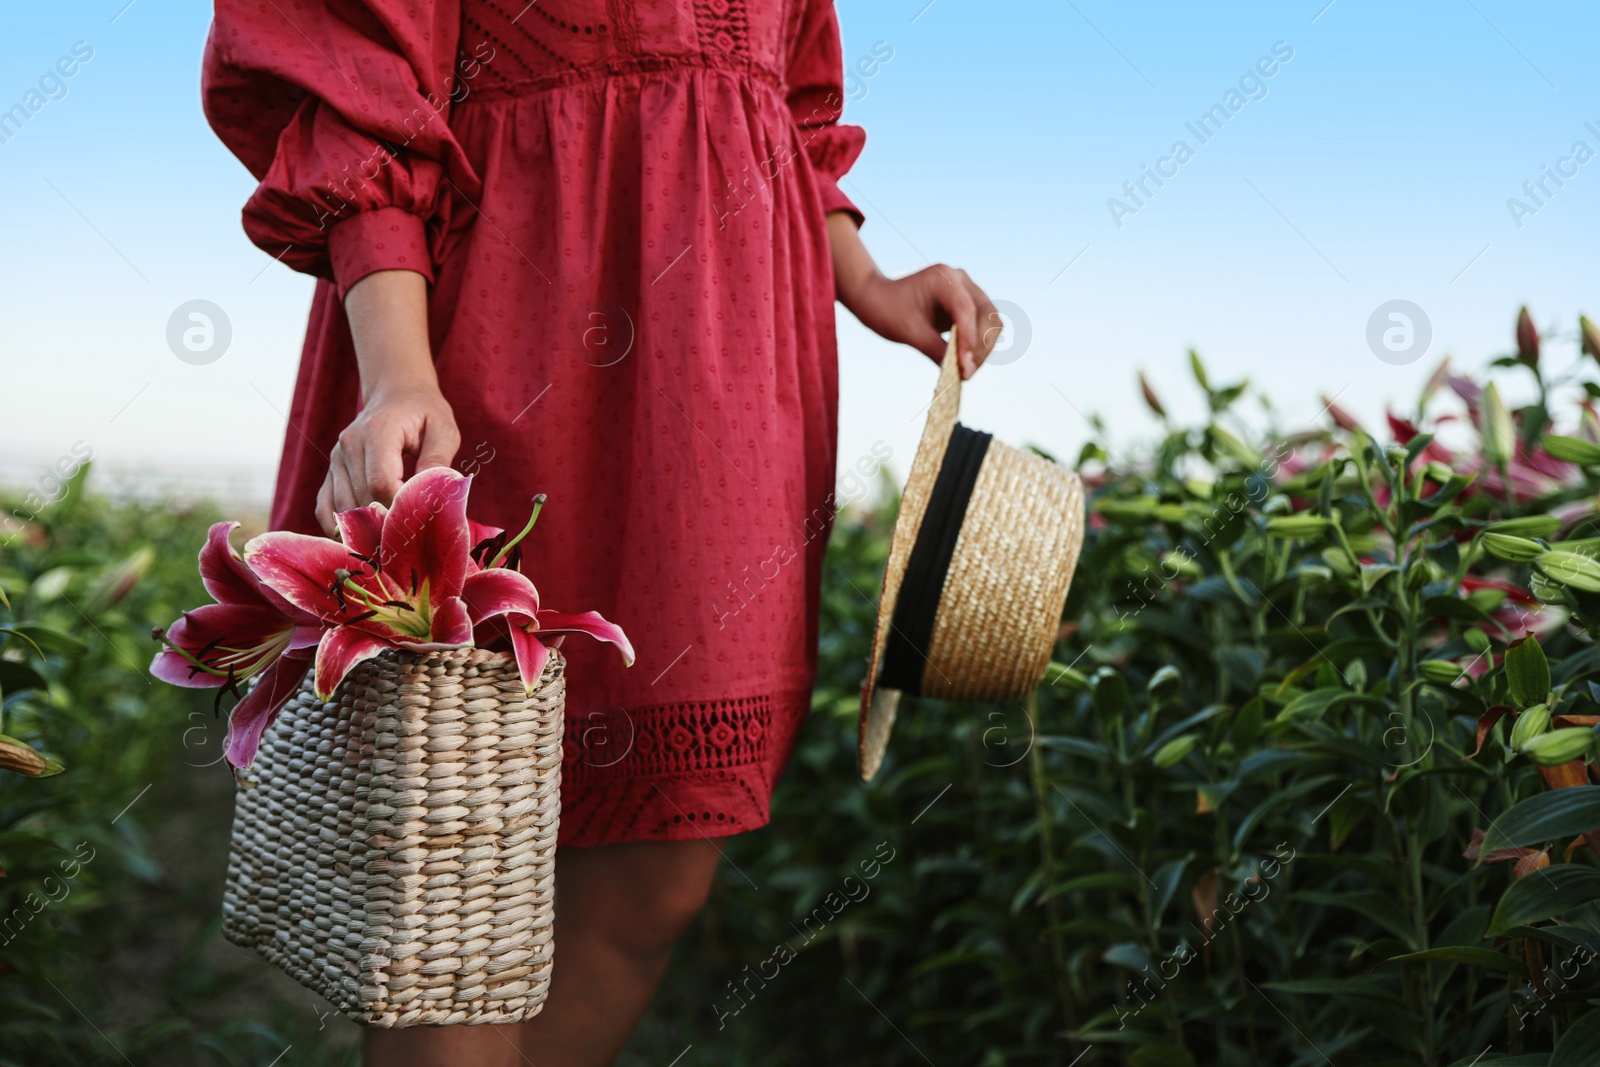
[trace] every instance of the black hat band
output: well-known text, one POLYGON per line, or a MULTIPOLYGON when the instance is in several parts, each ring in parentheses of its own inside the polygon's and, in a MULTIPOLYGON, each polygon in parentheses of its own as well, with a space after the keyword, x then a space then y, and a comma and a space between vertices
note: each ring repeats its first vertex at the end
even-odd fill
POLYGON ((958 423, 954 427, 907 563, 893 613, 878 680, 880 685, 914 695, 920 694, 937 611, 947 574, 977 478, 993 435, 972 430, 958 423))

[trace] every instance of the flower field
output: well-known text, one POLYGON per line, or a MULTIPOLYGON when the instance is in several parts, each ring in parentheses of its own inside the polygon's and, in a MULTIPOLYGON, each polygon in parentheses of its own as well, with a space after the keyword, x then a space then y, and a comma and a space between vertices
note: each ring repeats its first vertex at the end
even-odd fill
MULTIPOLYGON (((814 709, 776 798, 771 828, 730 840, 717 887, 623 1062, 643 1064, 1046 1065, 1572 1065, 1600 1063, 1600 747, 1600 507, 1600 336, 1585 319, 1569 338, 1542 338, 1524 313, 1504 354, 1473 375, 1445 364, 1408 407, 1369 427, 1329 402, 1310 426, 1265 427, 1245 384, 1214 382, 1197 356, 1192 383, 1144 383, 1163 430, 1133 461, 1094 443, 1070 461, 1091 489, 1091 526, 1049 674, 1030 700, 998 706, 908 702, 882 774, 868 787, 854 777, 855 710, 893 507, 841 517, 830 548, 814 709), (1206 418, 1185 426, 1165 413, 1180 388, 1203 396, 1206 418)), ((1 619, 0 878, 0 1064, 354 1062, 354 1029, 264 965, 220 941, 217 916, 233 787, 210 691, 173 688, 151 680, 152 630, 206 599, 193 561, 217 515, 204 508, 138 506, 97 496, 89 469, 0 543, 1 619)))

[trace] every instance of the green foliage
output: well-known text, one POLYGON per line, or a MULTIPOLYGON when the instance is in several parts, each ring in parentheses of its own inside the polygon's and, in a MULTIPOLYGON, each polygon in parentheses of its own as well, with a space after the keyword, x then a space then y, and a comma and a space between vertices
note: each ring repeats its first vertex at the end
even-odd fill
POLYGON ((65 766, 51 778, 0 772, 0 1064, 31 1067, 109 1063, 266 1064, 292 1043, 279 1065, 339 1063, 308 996, 269 978, 249 955, 221 944, 216 921, 231 812, 232 780, 215 761, 223 730, 213 718, 211 695, 154 684, 145 671, 155 650, 149 628, 204 600, 194 562, 213 515, 210 508, 115 503, 84 493, 85 467, 55 500, 6 500, 0 512, 0 680, 5 732, 65 766))
MULTIPOLYGON (((889 510, 836 529, 825 582, 821 683, 768 832, 731 839, 715 907, 674 969, 628 1064, 666 1061, 692 1043, 684 1063, 987 1064, 1532 1064, 1592 1062, 1600 946, 1600 818, 1588 767, 1600 714, 1600 660, 1591 638, 1600 610, 1590 568, 1600 553, 1593 504, 1599 483, 1574 444, 1541 449, 1553 406, 1592 365, 1556 379, 1544 361, 1511 360, 1492 391, 1441 369, 1417 415, 1452 414, 1445 443, 1396 418, 1386 447, 1330 405, 1336 428, 1260 435, 1232 420, 1233 391, 1215 386, 1197 356, 1190 363, 1211 413, 1206 425, 1178 427, 1147 381, 1141 384, 1167 435, 1132 468, 1088 447, 1080 460, 1094 516, 1047 681, 1025 706, 905 702, 881 779, 862 789, 850 784, 857 691, 889 510), (881 841, 898 857, 812 941, 795 927, 881 841), (769 982, 750 978, 779 942, 798 954, 769 982), (1518 408, 1509 403, 1533 379, 1538 398, 1518 408)), ((1576 439, 1600 448, 1587 403, 1567 416, 1576 439)))
MULTIPOLYGON (((1408 424, 1396 418, 1383 445, 1330 403, 1334 427, 1262 434, 1234 417, 1245 386, 1217 384, 1193 356, 1207 421, 1184 427, 1144 384, 1164 433, 1133 467, 1092 445, 1080 457, 1093 517, 1050 670, 1029 700, 982 706, 906 700, 883 772, 866 787, 855 780, 855 715, 893 506, 841 519, 828 550, 814 707, 776 794, 771 828, 729 839, 711 906, 690 932, 623 1063, 808 1065, 1347 1065, 1591 1064, 1599 1054, 1600 818, 1592 760, 1600 714, 1599 469, 1569 440, 1544 449, 1559 399, 1563 436, 1600 448, 1588 362, 1559 378, 1545 352, 1502 362, 1494 390, 1440 370, 1408 424)), ((67 768, 49 779, 0 774, 0 924, 52 877, 70 890, 0 937, 0 1065, 122 1061, 230 1064, 350 1062, 351 1028, 319 1019, 261 963, 219 944, 215 925, 232 787, 215 760, 221 735, 207 696, 146 684, 150 626, 201 600, 192 563, 210 514, 84 498, 79 485, 0 545, 3 731, 67 768)))

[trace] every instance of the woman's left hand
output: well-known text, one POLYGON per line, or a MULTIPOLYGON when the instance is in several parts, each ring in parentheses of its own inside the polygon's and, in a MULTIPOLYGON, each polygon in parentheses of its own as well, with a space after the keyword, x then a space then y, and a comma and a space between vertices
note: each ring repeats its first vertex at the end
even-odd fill
POLYGON ((990 298, 964 271, 938 263, 902 278, 890 279, 881 274, 859 238, 853 218, 841 211, 828 215, 828 231, 834 262, 837 297, 863 324, 888 340, 911 345, 939 364, 948 346, 940 334, 954 326, 957 332, 959 368, 963 379, 970 378, 989 355, 1000 336, 1004 325, 990 298))

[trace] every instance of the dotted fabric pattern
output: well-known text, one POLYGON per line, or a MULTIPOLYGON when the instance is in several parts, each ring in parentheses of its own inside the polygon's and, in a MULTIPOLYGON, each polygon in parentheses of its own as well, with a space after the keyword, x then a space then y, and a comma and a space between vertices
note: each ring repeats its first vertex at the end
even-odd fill
POLYGON ((247 233, 267 252, 320 277, 288 421, 272 525, 315 533, 314 502, 337 436, 359 411, 359 381, 341 294, 375 269, 411 269, 429 277, 432 342, 440 382, 463 435, 455 466, 474 477, 471 514, 481 521, 519 529, 537 492, 549 497, 522 564, 552 610, 596 610, 625 627, 639 654, 627 670, 613 650, 579 635, 567 640, 569 749, 564 763, 562 845, 717 836, 765 824, 772 790, 807 711, 814 673, 820 565, 834 510, 837 386, 831 266, 824 211, 853 209, 836 184, 861 149, 863 133, 837 123, 842 96, 838 31, 831 2, 634 4, 623 0, 469 0, 465 3, 219 0, 204 69, 207 117, 262 182, 243 213, 247 233), (603 750, 592 725, 618 724, 603 750))

